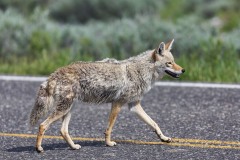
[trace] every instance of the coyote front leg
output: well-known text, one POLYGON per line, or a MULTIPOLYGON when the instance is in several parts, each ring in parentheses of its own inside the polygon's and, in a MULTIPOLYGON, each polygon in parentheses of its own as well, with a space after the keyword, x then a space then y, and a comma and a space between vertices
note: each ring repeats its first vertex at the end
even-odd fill
POLYGON ((153 128, 156 133, 160 139, 164 142, 168 142, 168 143, 172 141, 171 138, 164 136, 160 128, 146 113, 141 106, 140 102, 137 102, 129 104, 129 108, 131 112, 132 111, 137 114, 137 116, 141 119, 152 128, 153 128))
POLYGON ((118 114, 120 110, 122 105, 119 103, 112 103, 112 106, 111 111, 109 117, 108 126, 105 132, 105 141, 107 146, 115 146, 116 144, 116 142, 112 141, 111 140, 111 134, 113 126, 116 120, 118 114))

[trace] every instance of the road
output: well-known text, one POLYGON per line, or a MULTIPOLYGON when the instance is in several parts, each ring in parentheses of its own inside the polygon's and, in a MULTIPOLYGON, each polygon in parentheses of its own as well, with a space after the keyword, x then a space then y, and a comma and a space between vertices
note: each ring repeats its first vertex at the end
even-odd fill
POLYGON ((40 154, 36 152, 34 147, 38 126, 30 127, 28 123, 29 114, 32 108, 37 90, 41 82, 37 80, 2 80, 0 82, 0 159, 95 159, 99 160, 104 159, 199 159, 224 159, 235 160, 240 159, 240 92, 239 85, 235 88, 230 88, 226 87, 220 88, 210 87, 175 85, 160 85, 156 86, 146 95, 142 101, 142 105, 145 110, 160 126, 164 134, 174 138, 174 142, 168 144, 160 142, 155 133, 132 113, 128 111, 128 106, 123 107, 118 117, 115 125, 113 129, 112 138, 118 142, 117 146, 113 147, 106 147, 103 141, 105 128, 107 124, 108 114, 110 110, 110 104, 97 105, 82 103, 76 103, 69 128, 70 135, 74 137, 74 141, 83 147, 79 150, 71 150, 65 142, 60 136, 59 131, 61 126, 61 122, 54 123, 46 133, 43 143, 44 153, 40 154))

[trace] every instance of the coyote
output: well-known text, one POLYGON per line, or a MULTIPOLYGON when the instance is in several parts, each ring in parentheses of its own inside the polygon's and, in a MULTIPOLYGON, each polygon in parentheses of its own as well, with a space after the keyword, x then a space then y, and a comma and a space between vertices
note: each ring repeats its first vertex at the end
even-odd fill
POLYGON ((171 138, 165 136, 162 132, 159 127, 145 112, 141 106, 140 102, 144 94, 150 90, 156 80, 161 79, 166 73, 172 77, 177 78, 186 71, 174 62, 174 59, 170 51, 174 40, 172 40, 167 43, 161 42, 156 49, 146 51, 141 54, 122 61, 107 58, 101 61, 93 62, 76 62, 64 67, 58 69, 48 77, 46 81, 42 83, 38 92, 36 100, 30 116, 30 124, 35 125, 40 118, 44 116, 48 112, 50 112, 46 120, 41 123, 39 127, 39 131, 37 135, 36 148, 37 152, 43 152, 41 145, 44 133, 52 123, 62 118, 63 122, 60 132, 63 137, 72 149, 78 149, 82 147, 78 144, 75 144, 72 140, 68 132, 68 126, 71 116, 71 110, 73 102, 77 100, 84 102, 97 103, 111 103, 112 105, 107 128, 105 132, 105 142, 107 146, 116 146, 115 142, 111 140, 111 134, 114 123, 121 108, 124 104, 128 104, 129 110, 134 112, 141 119, 152 128, 160 139, 164 142, 171 142, 171 138))

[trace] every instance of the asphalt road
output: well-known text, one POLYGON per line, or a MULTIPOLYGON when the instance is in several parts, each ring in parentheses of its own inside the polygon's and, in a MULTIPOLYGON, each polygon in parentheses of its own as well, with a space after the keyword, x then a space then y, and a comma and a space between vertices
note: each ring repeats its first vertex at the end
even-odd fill
POLYGON ((71 150, 64 140, 58 138, 61 122, 55 122, 45 134, 53 136, 43 140, 44 153, 39 154, 34 150, 35 138, 31 135, 37 133, 38 126, 30 128, 28 122, 29 114, 32 108, 37 90, 40 82, 14 81, 10 81, 0 80, 0 159, 95 159, 99 160, 104 159, 201 159, 215 159, 219 160, 223 159, 236 160, 240 158, 240 89, 203 88, 167 86, 156 86, 143 98, 142 105, 145 110, 160 126, 165 135, 175 138, 175 142, 168 144, 157 143, 160 141, 147 125, 143 124, 133 113, 129 112, 127 105, 122 109, 113 130, 112 138, 118 141, 118 145, 114 147, 106 147, 102 140, 107 123, 108 115, 110 108, 110 104, 98 105, 79 103, 76 104, 70 123, 69 130, 71 136, 76 138, 74 141, 83 147, 79 150, 71 150))

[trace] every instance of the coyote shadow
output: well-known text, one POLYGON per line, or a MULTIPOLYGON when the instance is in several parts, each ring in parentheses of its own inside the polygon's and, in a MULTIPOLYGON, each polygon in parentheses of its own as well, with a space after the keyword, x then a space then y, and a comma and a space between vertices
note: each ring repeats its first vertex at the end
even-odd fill
MULTIPOLYGON (((44 151, 57 150, 71 150, 71 149, 68 145, 67 143, 54 143, 50 144, 46 144, 41 146, 44 148, 44 151)), ((15 153, 22 152, 34 152, 36 151, 34 146, 21 146, 19 147, 15 147, 7 149, 4 151, 11 152, 17 152, 15 153)), ((87 146, 94 147, 105 147, 104 142, 98 141, 85 141, 83 142, 76 142, 76 143, 81 145, 83 147, 89 147, 87 146)))

